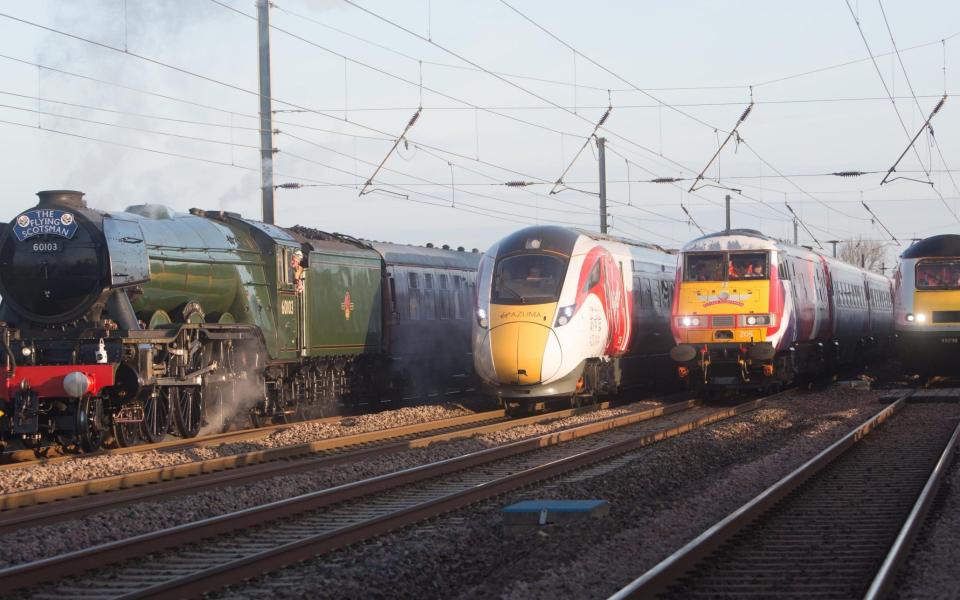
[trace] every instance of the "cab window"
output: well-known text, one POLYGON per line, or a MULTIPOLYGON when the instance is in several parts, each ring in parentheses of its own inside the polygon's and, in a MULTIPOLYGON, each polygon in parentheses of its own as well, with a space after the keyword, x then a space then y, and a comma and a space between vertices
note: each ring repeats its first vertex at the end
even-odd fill
POLYGON ((728 279, 732 281, 735 280, 746 280, 769 279, 769 274, 767 266, 767 253, 731 253, 729 256, 728 267, 728 279))
POLYGON ((495 266, 492 285, 491 302, 498 304, 533 304, 556 301, 559 295, 567 262, 556 256, 540 254, 521 254, 501 259, 495 266))
POLYGON ((922 290, 953 290, 960 289, 960 261, 925 261, 918 263, 916 270, 916 288, 922 290))
POLYGON ((724 277, 723 262, 724 264, 724 256, 721 252, 714 254, 688 254, 686 257, 686 266, 684 270, 684 277, 685 281, 722 281, 724 277))

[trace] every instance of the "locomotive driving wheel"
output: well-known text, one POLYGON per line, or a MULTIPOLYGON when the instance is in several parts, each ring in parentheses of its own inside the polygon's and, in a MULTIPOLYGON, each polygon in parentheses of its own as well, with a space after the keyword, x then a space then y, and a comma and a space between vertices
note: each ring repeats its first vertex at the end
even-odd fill
POLYGON ((144 417, 140 427, 140 434, 147 443, 156 443, 161 441, 170 430, 173 416, 171 406, 178 395, 176 386, 156 387, 144 403, 144 417))
POLYGON ((174 420, 177 431, 181 438, 191 438, 196 436, 199 432, 203 423, 204 397, 202 386, 184 386, 173 403, 174 409, 174 420))
POLYGON ((102 446, 106 432, 105 419, 103 408, 103 399, 98 396, 91 396, 87 395, 78 401, 76 417, 76 430, 79 444, 82 449, 87 452, 95 451, 102 446))

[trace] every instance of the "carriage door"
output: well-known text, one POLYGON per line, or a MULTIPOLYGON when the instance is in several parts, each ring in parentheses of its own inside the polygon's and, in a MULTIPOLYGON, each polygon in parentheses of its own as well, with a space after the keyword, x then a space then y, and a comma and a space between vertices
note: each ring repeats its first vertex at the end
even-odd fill
POLYGON ((279 311, 277 333, 280 350, 284 353, 299 353, 301 348, 301 313, 302 297, 305 287, 303 278, 306 272, 304 267, 295 255, 297 247, 278 246, 277 256, 278 260, 278 305, 279 311))

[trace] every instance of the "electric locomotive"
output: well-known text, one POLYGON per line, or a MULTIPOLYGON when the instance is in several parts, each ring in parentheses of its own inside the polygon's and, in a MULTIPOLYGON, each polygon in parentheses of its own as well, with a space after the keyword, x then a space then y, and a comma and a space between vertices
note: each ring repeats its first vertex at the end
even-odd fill
POLYGON ((223 429, 229 420, 250 417, 255 424, 317 416, 341 406, 400 401, 426 363, 440 366, 429 385, 442 386, 455 374, 461 386, 470 367, 469 329, 471 288, 479 257, 477 253, 372 243, 301 227, 286 229, 227 212, 192 209, 186 215, 158 205, 139 205, 114 213, 90 209, 79 191, 40 191, 38 205, 18 215, 0 234, 0 342, 3 364, 0 373, 0 437, 34 446, 51 442, 92 451, 112 438, 119 445, 158 440, 171 430, 184 438, 223 429), (421 347, 411 341, 419 324, 447 343, 421 347), (430 277, 421 294, 395 284, 397 277, 430 277), (412 317, 407 309, 420 303, 431 303, 412 317))
POLYGON ((686 244, 681 250, 676 276, 678 291, 674 299, 672 327, 677 346, 671 350, 680 378, 701 389, 773 388, 793 382, 798 377, 815 378, 849 364, 886 355, 892 350, 893 300, 890 279, 805 248, 789 244, 746 228, 705 235, 686 244))
POLYGON ((895 318, 898 351, 905 373, 925 375, 956 373, 956 360, 960 355, 960 235, 947 234, 935 236, 916 242, 901 254, 894 280, 896 289, 895 318))
POLYGON ((493 245, 482 257, 478 273, 478 297, 473 339, 474 365, 487 390, 498 398, 510 413, 544 409, 549 398, 569 398, 576 404, 655 378, 669 363, 668 353, 672 343, 669 326, 675 257, 660 247, 575 229, 552 226, 534 226, 516 232, 493 245))

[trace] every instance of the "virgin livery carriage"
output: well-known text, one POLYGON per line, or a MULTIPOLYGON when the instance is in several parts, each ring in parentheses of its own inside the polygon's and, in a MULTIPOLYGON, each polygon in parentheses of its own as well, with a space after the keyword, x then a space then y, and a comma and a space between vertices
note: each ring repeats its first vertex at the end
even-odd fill
POLYGON ((814 377, 860 359, 885 354, 891 346, 893 317, 892 284, 888 278, 807 249, 770 238, 757 231, 742 229, 703 236, 683 246, 678 263, 677 285, 671 325, 677 345, 671 352, 681 377, 700 387, 764 387, 788 383, 798 376, 814 377))
POLYGON ((669 326, 675 257, 659 247, 552 225, 525 228, 494 244, 482 258, 478 274, 478 302, 473 342, 475 368, 487 386, 512 413, 542 407, 546 398, 563 397, 576 401, 616 392, 619 388, 651 380, 657 363, 669 365, 668 351, 672 345, 669 326))

